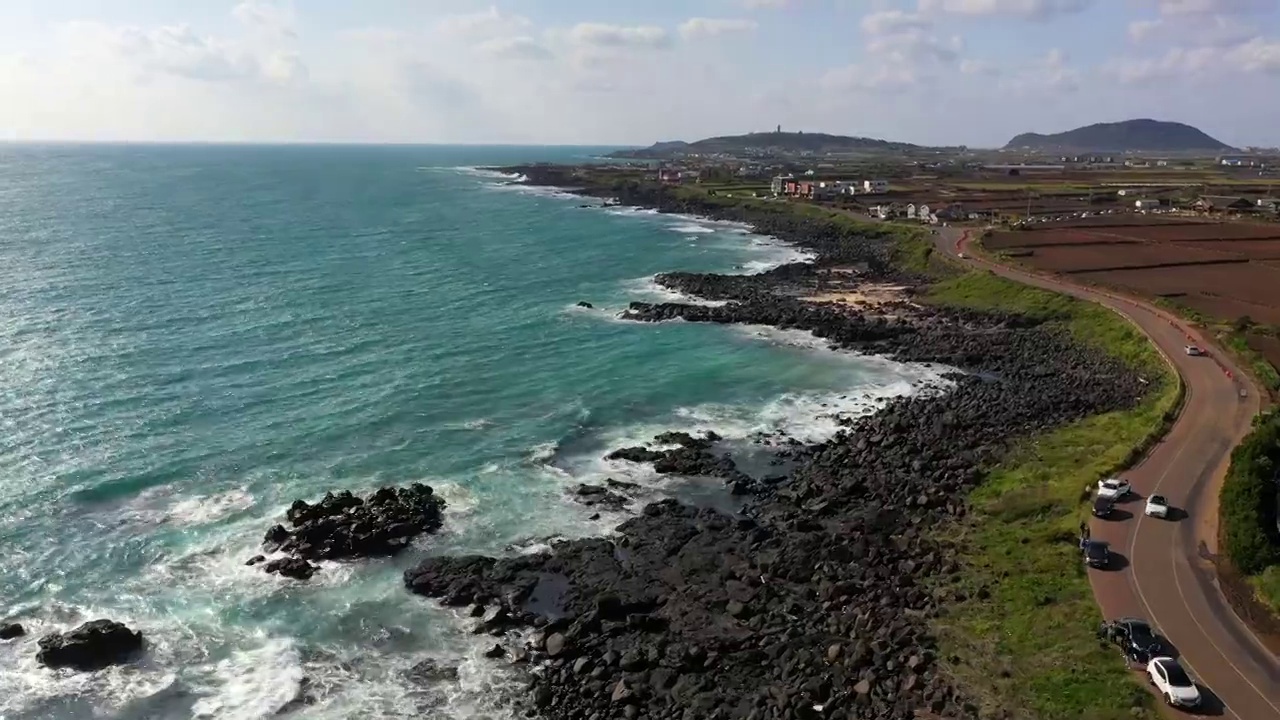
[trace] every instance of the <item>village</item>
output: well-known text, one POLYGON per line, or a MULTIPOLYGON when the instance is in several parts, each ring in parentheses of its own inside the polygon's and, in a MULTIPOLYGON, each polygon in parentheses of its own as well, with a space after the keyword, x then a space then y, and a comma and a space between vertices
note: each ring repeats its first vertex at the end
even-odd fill
POLYGON ((1167 159, 1135 158, 1117 160, 1109 156, 1066 156, 1049 158, 1023 158, 1021 162, 980 162, 970 158, 894 159, 841 163, 821 162, 806 168, 801 157, 765 166, 751 159, 722 158, 685 158, 680 164, 662 164, 652 177, 665 186, 695 186, 708 193, 805 202, 833 206, 881 220, 904 220, 934 225, 970 221, 1015 226, 1119 214, 1164 215, 1280 221, 1280 186, 1267 164, 1255 158, 1233 156, 1167 159))

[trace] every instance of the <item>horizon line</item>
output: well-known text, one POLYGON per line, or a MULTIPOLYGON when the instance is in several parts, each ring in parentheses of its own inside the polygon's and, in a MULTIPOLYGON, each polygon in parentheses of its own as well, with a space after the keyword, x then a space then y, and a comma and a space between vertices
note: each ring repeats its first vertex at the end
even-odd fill
POLYGON ((378 141, 340 140, 137 140, 133 139, 111 140, 83 139, 30 139, 0 138, 0 146, 27 145, 80 145, 113 146, 143 145, 150 146, 236 146, 240 147, 261 146, 279 147, 284 146, 401 147, 456 147, 501 148, 609 148, 626 149, 648 147, 638 144, 584 143, 580 144, 558 143, 541 143, 429 142, 384 142, 378 141))

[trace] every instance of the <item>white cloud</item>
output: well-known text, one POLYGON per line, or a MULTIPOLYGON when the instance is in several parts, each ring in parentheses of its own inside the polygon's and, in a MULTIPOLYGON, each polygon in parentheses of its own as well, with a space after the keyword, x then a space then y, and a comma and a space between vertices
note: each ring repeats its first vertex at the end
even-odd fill
POLYGON ((786 7, 790 4, 790 0, 740 0, 743 7, 747 9, 780 9, 786 7))
POLYGON ((941 13, 974 16, 987 16, 1004 15, 1041 20, 1060 15, 1082 12, 1093 5, 1094 0, 919 0, 919 10, 923 13, 941 13))
POLYGON ((909 30, 919 30, 929 28, 932 24, 929 19, 919 13, 907 13, 900 10, 889 10, 869 14, 864 16, 860 24, 864 33, 875 35, 882 35, 896 33, 909 30))
POLYGON ((755 20, 734 18, 713 18, 695 17, 686 21, 679 26, 678 30, 682 37, 689 39, 694 39, 704 37, 714 37, 727 34, 752 32, 757 29, 758 24, 755 20))
POLYGON ((531 27, 532 22, 526 17, 504 13, 493 5, 481 12, 445 16, 437 22, 435 28, 436 32, 454 38, 484 38, 504 35, 509 36, 522 34, 531 27))
POLYGON ((245 0, 233 8, 232 13, 233 17, 244 25, 253 29, 288 37, 296 37, 296 14, 292 5, 272 2, 268 0, 245 0))
POLYGON ((526 36, 495 38, 481 42, 476 48, 486 55, 499 58, 522 60, 546 60, 552 58, 553 54, 543 45, 532 37, 526 36))
POLYGON ((636 26, 632 27, 595 23, 579 23, 570 30, 570 38, 576 42, 586 46, 609 47, 661 47, 669 44, 669 35, 663 28, 655 26, 636 26))
POLYGON ((1147 20, 1139 20, 1131 22, 1128 27, 1128 34, 1131 40, 1135 42, 1140 42, 1144 41, 1162 29, 1164 25, 1163 19, 1149 19, 1147 20))

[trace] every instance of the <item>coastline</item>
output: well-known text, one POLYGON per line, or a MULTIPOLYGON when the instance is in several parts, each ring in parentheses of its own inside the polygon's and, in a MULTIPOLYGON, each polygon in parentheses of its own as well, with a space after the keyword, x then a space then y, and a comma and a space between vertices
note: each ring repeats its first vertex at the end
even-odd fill
POLYGON ((630 447, 632 455, 681 474, 721 476, 746 504, 736 517, 687 507, 670 500, 652 504, 618 528, 616 538, 563 542, 554 552, 507 559, 432 557, 404 575, 412 591, 484 614, 481 630, 500 637, 519 628, 534 629, 526 646, 508 650, 517 662, 534 662, 530 700, 547 717, 578 717, 621 708, 628 718, 738 708, 737 714, 785 712, 826 717, 895 717, 898 711, 919 709, 961 718, 978 713, 940 670, 937 643, 926 622, 944 611, 920 580, 957 574, 956 548, 931 538, 924 528, 966 515, 964 495, 1005 452, 1009 442, 1100 413, 1134 406, 1144 394, 1135 372, 1030 317, 912 302, 933 281, 925 271, 901 268, 902 234, 892 228, 848 227, 795 213, 707 203, 639 186, 570 185, 574 168, 532 166, 516 169, 525 183, 656 210, 742 223, 814 254, 813 262, 786 265, 753 275, 669 272, 655 278, 662 287, 723 305, 633 302, 623 317, 639 321, 670 320, 762 325, 808 331, 838 347, 909 361, 945 364, 964 370, 946 395, 900 398, 826 442, 786 452, 797 468, 785 480, 750 478, 696 440, 669 451, 630 447), (885 297, 861 314, 842 302, 812 302, 813 297, 854 297, 875 287, 900 287, 901 297, 885 297))

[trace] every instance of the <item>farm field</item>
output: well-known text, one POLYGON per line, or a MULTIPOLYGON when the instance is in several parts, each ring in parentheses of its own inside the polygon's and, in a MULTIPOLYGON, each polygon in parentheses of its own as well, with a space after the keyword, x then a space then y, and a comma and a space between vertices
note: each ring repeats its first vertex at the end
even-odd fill
POLYGON ((1054 245, 1036 247, 1028 258, 1030 262, 1046 270, 1075 273, 1083 271, 1116 268, 1146 267, 1179 263, 1202 263, 1238 259, 1234 255, 1173 245, 1165 246, 1147 243, 1109 244, 1096 244, 1054 245))
POLYGON ((1147 225, 1122 228, 1093 229, 1096 231, 1136 239, 1158 241, 1209 241, 1221 239, 1241 239, 1275 237, 1280 237, 1280 225, 1270 225, 1234 223, 1199 223, 1195 224, 1160 225, 1147 225))
MULTIPOLYGON (((1076 279, 1152 297, 1166 297, 1209 317, 1231 323, 1245 316, 1263 324, 1280 326, 1280 225, 1224 223, 1133 216, 1133 222, 1118 223, 1119 218, 1104 217, 990 234, 983 242, 990 250, 1008 252, 1021 262, 1050 272, 1069 273, 1076 279)), ((1280 363, 1280 344, 1260 341, 1258 350, 1280 363)))

